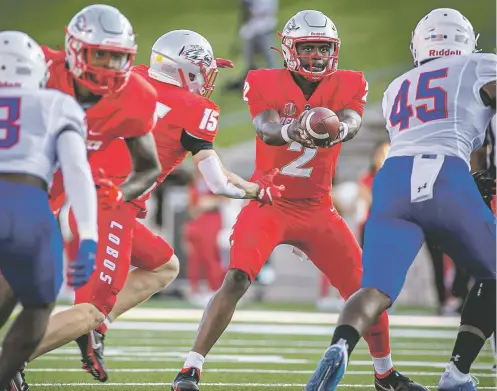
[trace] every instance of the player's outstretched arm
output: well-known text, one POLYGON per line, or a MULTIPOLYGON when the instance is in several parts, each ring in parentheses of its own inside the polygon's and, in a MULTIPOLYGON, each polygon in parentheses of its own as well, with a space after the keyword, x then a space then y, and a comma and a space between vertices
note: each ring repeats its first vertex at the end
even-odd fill
POLYGON ((63 177, 64 188, 67 195, 77 223, 80 242, 77 257, 68 267, 68 284, 75 289, 80 288, 88 282, 94 270, 98 236, 97 219, 97 197, 95 187, 87 157, 85 141, 80 133, 72 127, 67 127, 57 136, 56 147, 57 156, 60 163, 63 177))
POLYGON ((271 109, 263 111, 256 116, 253 121, 258 136, 267 144, 277 146, 284 145, 290 142, 295 141, 309 148, 316 148, 312 140, 306 136, 306 131, 300 127, 300 117, 296 119, 289 124, 285 125, 280 125, 280 117, 277 111, 271 109))
POLYGON ((158 157, 154 137, 150 132, 142 136, 134 138, 130 138, 125 140, 132 160, 133 172, 129 175, 127 179, 120 187, 124 197, 123 201, 126 202, 137 198, 150 188, 154 184, 161 172, 161 166, 158 157))
POLYGON ((197 166, 210 190, 215 194, 237 199, 256 199, 259 192, 259 186, 254 183, 248 182, 226 169, 222 164, 215 150, 211 149, 204 149, 193 155, 193 161, 197 166))

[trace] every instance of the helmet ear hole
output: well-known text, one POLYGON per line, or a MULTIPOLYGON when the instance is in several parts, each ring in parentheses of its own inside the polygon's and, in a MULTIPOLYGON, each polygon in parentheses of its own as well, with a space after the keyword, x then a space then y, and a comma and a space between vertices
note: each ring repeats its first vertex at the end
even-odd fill
POLYGON ((189 73, 188 76, 189 76, 189 80, 192 82, 195 81, 196 77, 196 75, 192 73, 189 73))

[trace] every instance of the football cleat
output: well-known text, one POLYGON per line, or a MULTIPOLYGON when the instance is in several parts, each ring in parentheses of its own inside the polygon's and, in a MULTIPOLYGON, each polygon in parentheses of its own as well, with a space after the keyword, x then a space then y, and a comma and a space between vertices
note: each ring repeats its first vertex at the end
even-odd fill
MULTIPOLYGON (((454 373, 458 371, 453 362, 450 362, 447 367, 440 380, 438 386, 439 391, 477 391, 477 380, 469 375, 465 375, 466 379, 463 381, 454 377, 454 373)), ((460 373, 458 377, 462 376, 460 373)))
POLYGON ((347 348, 344 341, 340 341, 336 344, 331 346, 326 350, 319 363, 314 373, 304 389, 304 391, 332 391, 336 389, 340 381, 343 377, 347 366, 348 356, 347 348))
POLYGON ((188 368, 183 368, 179 373, 173 382, 171 386, 171 391, 199 391, 200 370, 194 367, 190 367, 188 368))
POLYGON ((428 389, 420 384, 413 381, 409 378, 403 375, 399 372, 395 370, 391 370, 388 376, 380 378, 375 374, 375 387, 377 391, 428 391, 428 389))
POLYGON ((25 382, 24 365, 23 367, 19 369, 19 370, 11 381, 9 388, 5 391, 29 391, 29 385, 25 382))
POLYGON ((104 359, 104 343, 105 335, 94 330, 89 333, 79 337, 76 341, 80 349, 82 357, 82 369, 89 373, 97 380, 101 382, 105 382, 108 380, 108 376, 104 359))

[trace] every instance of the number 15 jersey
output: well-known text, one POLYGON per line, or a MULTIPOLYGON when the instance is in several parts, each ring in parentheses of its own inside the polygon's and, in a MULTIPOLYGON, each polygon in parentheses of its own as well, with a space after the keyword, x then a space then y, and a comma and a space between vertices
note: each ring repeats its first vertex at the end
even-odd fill
POLYGON ((384 93, 382 105, 387 128, 391 141, 388 157, 397 156, 413 156, 419 154, 436 154, 460 157, 469 164, 470 155, 472 151, 482 146, 488 125, 494 112, 489 106, 484 105, 480 96, 480 88, 487 83, 496 80, 497 55, 492 54, 476 53, 471 55, 442 57, 431 61, 409 71, 392 82, 384 93))
MULTIPOLYGON (((245 83, 243 97, 248 104, 252 119, 264 111, 270 109, 278 111, 281 125, 287 124, 300 115, 304 110, 319 107, 326 107, 336 112, 345 109, 352 109, 362 116, 367 95, 367 83, 362 73, 348 70, 339 70, 322 80, 310 98, 306 99, 301 89, 295 82, 287 69, 261 69, 249 72, 245 83)), ((329 149, 321 148, 313 149, 305 148, 300 144, 294 142, 280 146, 273 146, 265 144, 258 136, 256 142, 256 154, 255 171, 251 180, 257 179, 274 168, 279 168, 281 173, 276 180, 276 183, 285 185, 284 198, 291 200, 307 200, 313 203, 330 203, 331 184, 341 147, 341 143, 329 149)))

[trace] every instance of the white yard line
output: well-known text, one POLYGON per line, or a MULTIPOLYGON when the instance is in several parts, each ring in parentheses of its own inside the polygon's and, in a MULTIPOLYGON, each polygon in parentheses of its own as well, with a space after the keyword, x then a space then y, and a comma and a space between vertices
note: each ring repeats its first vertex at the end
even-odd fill
MULTIPOLYGON (((233 322, 240 322, 244 323, 251 322, 266 323, 289 324, 323 324, 327 325, 336 324, 338 318, 338 314, 315 312, 273 311, 239 310, 234 313, 233 322)), ((134 308, 121 316, 120 319, 125 320, 149 320, 166 321, 171 320, 192 321, 199 322, 203 313, 202 309, 137 308, 134 308)), ((460 317, 417 316, 409 315, 391 315, 389 317, 391 326, 440 327, 459 327, 460 317)), ((57 306, 53 312, 58 312, 70 308, 69 306, 57 306)))
MULTIPOLYGON (((312 374, 314 370, 279 370, 257 369, 204 369, 202 373, 246 373, 269 374, 312 374)), ((147 368, 115 368, 110 370, 111 373, 174 373, 178 372, 178 368, 155 368, 151 369, 147 368)), ((26 373, 32 372, 51 373, 82 373, 82 369, 70 368, 31 368, 26 370, 26 373)), ((440 377, 443 371, 437 372, 409 372, 409 376, 433 376, 440 377)), ((347 371, 346 375, 365 375, 372 376, 374 372, 370 371, 347 371)), ((495 373, 470 373, 474 376, 484 378, 491 378, 496 376, 495 373)))
MULTIPOLYGON (((39 383, 31 384, 29 385, 40 387, 53 387, 57 386, 74 387, 102 387, 111 386, 134 387, 168 386, 169 387, 172 383, 117 383, 111 382, 113 383, 39 383)), ((203 386, 232 387, 266 387, 270 388, 281 387, 287 388, 292 387, 304 387, 306 384, 294 383, 282 383, 278 384, 270 383, 202 383, 203 386)), ((339 387, 346 388, 352 388, 371 389, 372 385, 368 384, 340 384, 339 387)), ((483 390, 487 389, 491 390, 495 390, 495 387, 483 387, 479 386, 478 389, 483 390)), ((437 386, 426 386, 429 388, 437 388, 437 386)))
MULTIPOLYGON (((308 359, 287 359, 277 356, 252 356, 222 355, 210 354, 208 357, 208 362, 213 363, 240 363, 286 365, 302 365, 306 364, 313 365, 317 364, 318 359, 314 360, 308 359)), ((171 362, 179 364, 187 357, 182 354, 177 357, 160 357, 138 356, 129 355, 125 357, 121 356, 107 356, 106 362, 154 362, 167 363, 171 362)), ((400 368, 405 367, 428 368, 432 369, 437 368, 444 369, 447 365, 447 360, 437 362, 433 361, 406 361, 396 360, 394 356, 395 366, 400 368)), ((59 362, 62 360, 75 360, 75 355, 63 355, 49 354, 37 358, 36 361, 51 361, 59 362)), ((348 365, 352 367, 372 367, 372 360, 352 360, 348 365)), ((476 363, 472 365, 472 370, 488 370, 492 364, 488 363, 476 363)))
MULTIPOLYGON (((191 350, 191 346, 146 346, 106 345, 105 353, 106 357, 127 355, 137 356, 160 357, 172 357, 181 356, 187 353, 191 350)), ((315 348, 295 348, 271 347, 267 348, 257 347, 213 347, 215 354, 225 353, 248 354, 272 354, 285 355, 289 354, 294 355, 322 355, 327 345, 323 343, 321 347, 315 348)), ((452 350, 410 350, 394 349, 392 350, 393 356, 439 356, 447 358, 451 356, 452 350)), ((78 354, 80 350, 70 347, 62 347, 50 353, 53 354, 78 354)), ((369 355, 369 350, 366 348, 358 348, 354 350, 354 354, 369 355)), ((492 357, 492 352, 485 350, 479 354, 483 357, 492 357)))
MULTIPOLYGON (((191 346, 194 339, 190 338, 177 339, 173 338, 155 338, 134 336, 129 338, 110 332, 106 341, 109 345, 122 344, 128 346, 127 344, 139 346, 161 346, 168 347, 176 344, 191 346)), ((289 339, 282 340, 278 339, 269 340, 263 339, 233 339, 224 337, 216 343, 216 346, 253 346, 276 347, 289 346, 289 339)), ((452 349, 453 345, 453 341, 446 341, 426 343, 420 342, 400 342, 394 341, 390 343, 395 348, 412 349, 416 350, 423 349, 452 349)), ((329 341, 327 338, 322 341, 312 340, 291 340, 291 345, 295 347, 320 347, 326 346, 329 341)))
MULTIPOLYGON (((227 329, 226 333, 252 334, 275 335, 288 335, 295 336, 302 335, 325 336, 330 337, 334 331, 334 327, 321 325, 295 325, 283 324, 231 323, 227 329)), ((196 332, 198 328, 198 323, 182 322, 173 323, 159 322, 147 322, 119 321, 112 324, 112 330, 131 330, 145 332, 151 331, 160 332, 196 332)), ((457 329, 451 330, 418 329, 414 328, 394 328, 389 331, 392 338, 408 338, 445 339, 455 340, 457 333, 457 329)))

